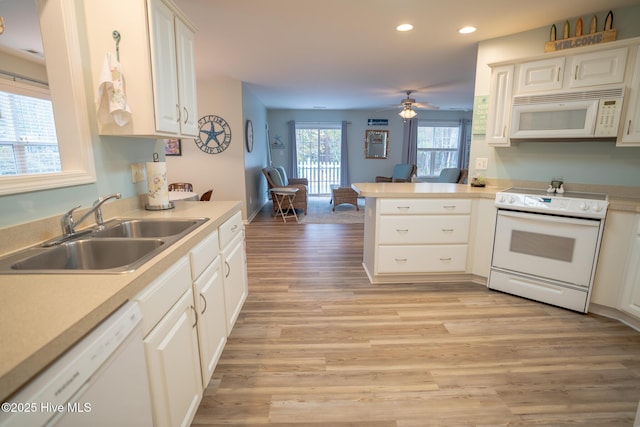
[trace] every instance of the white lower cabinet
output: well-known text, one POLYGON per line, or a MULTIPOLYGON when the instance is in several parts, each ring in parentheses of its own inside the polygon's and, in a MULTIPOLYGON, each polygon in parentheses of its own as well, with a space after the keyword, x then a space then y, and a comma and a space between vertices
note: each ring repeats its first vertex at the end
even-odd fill
POLYGON ((368 266, 365 258, 365 266, 369 272, 373 271, 375 276, 381 277, 393 275, 411 274, 465 272, 467 264, 467 255, 471 217, 471 201, 464 199, 378 199, 375 217, 375 226, 367 229, 375 233, 374 239, 367 236, 365 240, 374 242, 373 266, 368 266))
POLYGON ((200 355, 202 375, 202 386, 206 387, 211 378, 224 347, 228 335, 227 330, 224 291, 219 257, 216 257, 206 270, 194 283, 195 306, 198 314, 198 330, 200 355))
POLYGON ((225 303, 227 323, 227 328, 230 333, 237 319, 248 294, 248 286, 246 264, 246 259, 244 247, 244 235, 238 235, 232 242, 222 249, 223 272, 224 276, 223 282, 224 286, 225 303))
POLYGON ((203 391, 200 367, 200 361, 197 330, 197 319, 194 303, 188 257, 184 257, 157 279, 136 298, 143 310, 143 329, 153 324, 149 332, 145 330, 144 344, 147 361, 155 426, 181 426, 190 424, 198 407, 203 391), (177 300, 173 299, 176 289, 184 291, 177 300), (145 315, 148 321, 144 323, 145 315))
POLYGON ((192 421, 202 397, 204 388, 208 385, 222 352, 228 336, 248 294, 248 286, 243 224, 239 211, 200 242, 186 255, 169 268, 134 298, 139 303, 142 313, 142 325, 152 399, 154 426, 188 426, 192 421))
POLYGON ((619 306, 622 311, 640 319, 640 220, 636 229, 636 234, 627 264, 627 268, 619 306))

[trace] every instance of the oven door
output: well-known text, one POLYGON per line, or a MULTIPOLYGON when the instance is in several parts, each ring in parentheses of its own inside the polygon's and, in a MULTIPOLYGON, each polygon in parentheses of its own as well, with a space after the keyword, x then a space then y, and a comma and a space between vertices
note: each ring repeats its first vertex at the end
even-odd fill
POLYGON ((549 279, 588 288, 591 280, 592 272, 596 260, 600 226, 600 220, 584 219, 504 210, 498 209, 492 267, 549 279))

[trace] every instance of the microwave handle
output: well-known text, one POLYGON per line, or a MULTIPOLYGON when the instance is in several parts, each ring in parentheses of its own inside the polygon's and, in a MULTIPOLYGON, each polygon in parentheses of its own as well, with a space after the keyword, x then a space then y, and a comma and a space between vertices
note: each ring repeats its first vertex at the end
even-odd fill
POLYGON ((627 130, 627 135, 629 135, 630 134, 630 130, 632 121, 630 120, 629 119, 627 130))

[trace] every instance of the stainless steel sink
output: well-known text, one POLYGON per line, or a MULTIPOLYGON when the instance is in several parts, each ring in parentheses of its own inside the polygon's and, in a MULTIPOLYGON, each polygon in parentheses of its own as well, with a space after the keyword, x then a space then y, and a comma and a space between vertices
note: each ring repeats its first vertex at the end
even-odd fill
POLYGON ((133 271, 198 227, 206 222, 208 218, 188 218, 183 219, 117 219, 108 221, 101 230, 97 228, 88 233, 84 232, 47 242, 0 258, 0 274, 104 273, 124 273, 133 271))
POLYGON ((104 230, 93 232, 93 237, 115 237, 138 238, 152 238, 172 236, 178 235, 183 233, 186 234, 203 222, 202 219, 120 219, 107 222, 104 226, 104 230))
POLYGON ((160 239, 83 239, 64 243, 15 263, 11 267, 15 270, 107 270, 128 271, 138 266, 139 261, 143 262, 159 248, 166 243, 160 239))

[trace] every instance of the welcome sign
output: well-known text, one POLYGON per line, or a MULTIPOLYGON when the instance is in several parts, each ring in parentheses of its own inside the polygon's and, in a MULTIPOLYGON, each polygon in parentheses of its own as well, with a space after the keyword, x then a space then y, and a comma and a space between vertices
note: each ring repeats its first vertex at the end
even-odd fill
POLYGON ((604 31, 565 39, 546 42, 544 48, 544 52, 550 52, 586 46, 599 44, 607 42, 615 41, 617 36, 617 30, 614 29, 604 31))

